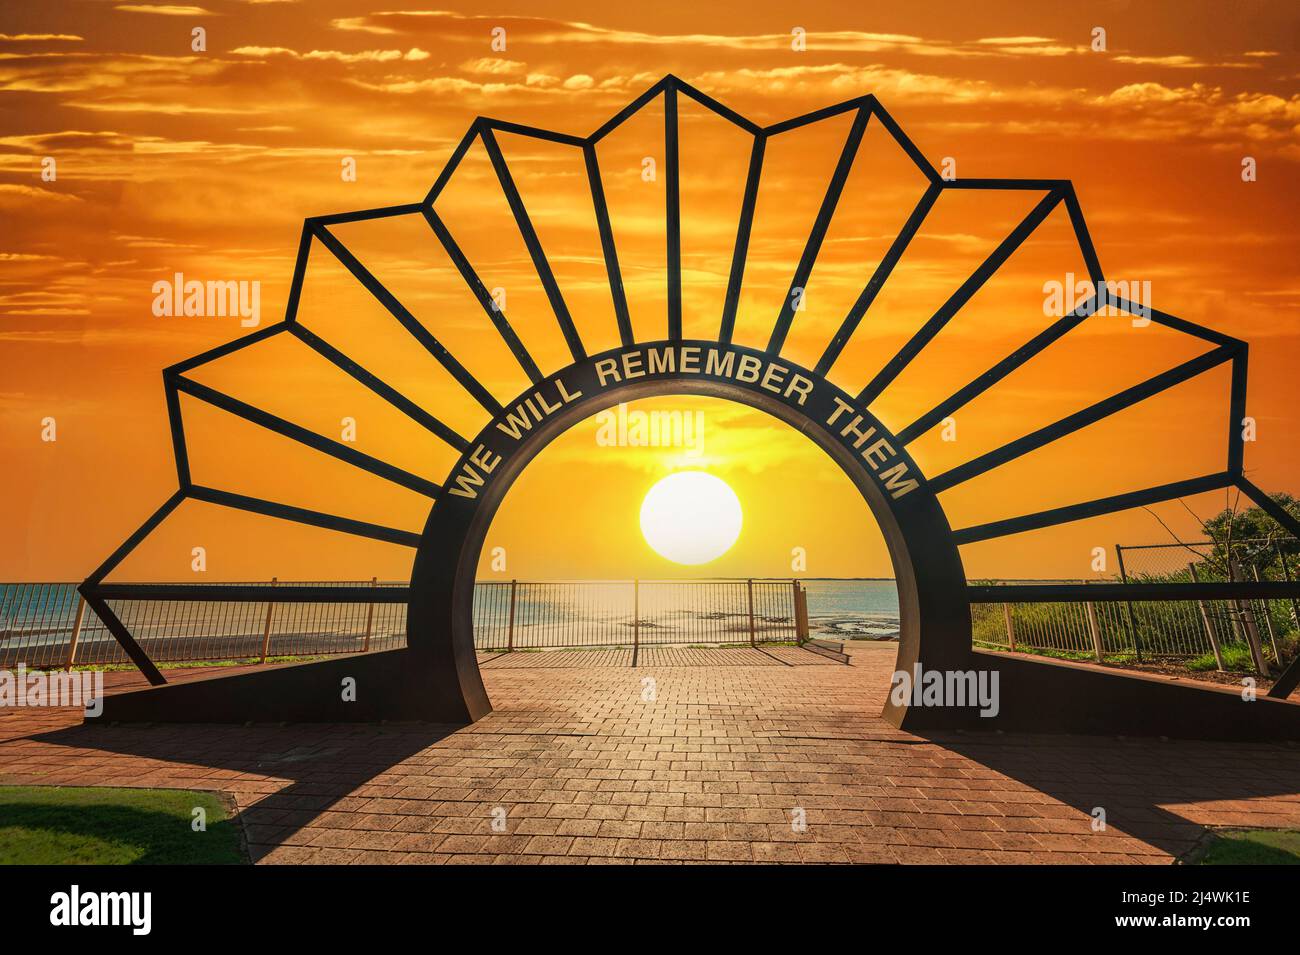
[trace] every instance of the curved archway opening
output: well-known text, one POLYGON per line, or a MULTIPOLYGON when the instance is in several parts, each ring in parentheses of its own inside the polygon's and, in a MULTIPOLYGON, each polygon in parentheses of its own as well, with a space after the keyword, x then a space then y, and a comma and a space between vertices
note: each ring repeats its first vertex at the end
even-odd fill
POLYGON ((856 487, 808 436, 749 406, 724 398, 674 395, 622 402, 576 422, 547 445, 511 486, 491 522, 477 565, 474 610, 475 643, 480 651, 606 646, 730 645, 790 643, 800 636, 823 639, 896 641, 899 625, 895 572, 884 536, 856 487), (800 628, 792 583, 797 580, 807 598, 807 627, 800 628), (746 584, 752 580, 755 599, 751 615, 746 584))
MULTIPOLYGON (((455 672, 473 718, 491 710, 475 658, 473 617, 474 583, 488 530, 509 489, 544 448, 584 418, 621 404, 662 395, 684 395, 727 399, 773 416, 801 432, 837 463, 867 505, 883 537, 896 578, 900 630, 898 668, 911 670, 925 654, 927 669, 961 665, 970 657, 970 622, 963 570, 946 518, 920 472, 890 433, 847 395, 811 371, 746 348, 701 342, 660 342, 592 356, 543 381, 512 403, 477 436, 449 478, 447 493, 431 510, 414 566, 407 646, 437 672, 455 672), (701 352, 738 359, 729 373, 703 371, 701 352), (658 355, 658 374, 644 372, 658 355), (631 366, 642 370, 636 376, 620 374, 631 366), (688 356, 696 363, 687 371, 688 356)), ((901 725, 909 706, 891 699, 884 702, 884 716, 901 725)))

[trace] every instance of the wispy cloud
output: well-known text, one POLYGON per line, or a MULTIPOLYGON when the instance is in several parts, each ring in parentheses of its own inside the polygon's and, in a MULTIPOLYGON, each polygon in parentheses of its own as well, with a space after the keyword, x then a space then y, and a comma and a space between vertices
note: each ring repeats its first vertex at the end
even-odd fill
MULTIPOLYGON (((531 45, 582 44, 653 49, 670 48, 705 48, 716 52, 781 53, 791 50, 792 33, 659 33, 604 27, 589 22, 541 17, 458 13, 450 11, 409 10, 376 12, 362 16, 336 18, 330 22, 336 30, 390 36, 401 34, 434 37, 444 42, 483 43, 493 28, 505 28, 507 38, 514 37, 531 45)), ((935 58, 1035 58, 1097 55, 1087 43, 1072 43, 1055 38, 1035 35, 994 36, 967 41, 941 39, 912 34, 848 30, 809 30, 802 38, 809 53, 895 54, 935 58)), ((1179 54, 1156 56, 1135 55, 1130 51, 1117 51, 1112 60, 1133 65, 1176 67, 1238 67, 1250 65, 1230 60, 1210 62, 1179 54)))
POLYGON ((78 196, 65 192, 59 192, 49 189, 15 183, 0 183, 0 205, 29 202, 54 203, 73 203, 82 201, 78 196))
POLYGON ((182 5, 123 4, 119 4, 113 8, 121 12, 176 16, 213 15, 213 11, 198 6, 182 5))
POLYGON ((386 50, 366 50, 354 52, 346 52, 334 50, 314 50, 303 52, 284 47, 242 46, 230 51, 236 55, 264 58, 276 56, 284 56, 298 60, 306 60, 333 61, 343 63, 387 63, 402 60, 412 62, 427 60, 431 56, 428 52, 415 47, 404 51, 396 49, 386 50))
POLYGON ((0 33, 0 42, 15 42, 26 43, 49 42, 83 42, 84 38, 80 35, 59 33, 12 34, 0 33))

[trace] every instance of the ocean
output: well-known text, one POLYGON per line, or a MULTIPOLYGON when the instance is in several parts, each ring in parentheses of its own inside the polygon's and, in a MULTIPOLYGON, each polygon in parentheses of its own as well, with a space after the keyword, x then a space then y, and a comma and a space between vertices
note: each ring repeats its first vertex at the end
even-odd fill
POLYGON ((900 624, 897 588, 893 580, 871 579, 808 579, 802 581, 808 596, 809 625, 810 635, 846 639, 891 639, 898 637, 900 624))
MULTIPOLYGON (((580 582, 518 582, 479 581, 473 609, 476 644, 482 648, 592 646, 636 641, 642 645, 747 642, 753 638, 768 641, 789 641, 795 638, 793 591, 790 580, 754 580, 751 589, 744 580, 677 580, 641 581, 634 590, 632 581, 580 582)), ((849 579, 806 579, 800 582, 807 592, 810 636, 843 639, 893 639, 900 632, 897 593, 893 580, 849 579)))
MULTIPOLYGON (((767 580, 753 582, 751 622, 749 589, 744 581, 643 581, 634 592, 631 582, 519 583, 512 613, 509 582, 481 582, 477 585, 473 617, 476 645, 483 649, 591 646, 637 642, 644 645, 737 643, 794 639, 792 588, 789 581, 767 580)), ((134 636, 160 659, 222 658, 257 654, 262 648, 268 620, 265 604, 242 603, 114 601, 134 636)), ((405 639, 405 606, 380 604, 370 616, 364 604, 340 605, 298 604, 280 606, 271 624, 271 653, 343 652, 360 648, 401 645, 405 639), (369 618, 371 639, 363 638, 369 618)), ((45 666, 65 659, 78 601, 74 584, 0 584, 0 666, 21 660, 45 666)), ((899 634, 897 588, 892 580, 806 579, 810 636, 835 639, 893 639, 899 634)), ((92 612, 86 614, 77 658, 86 662, 115 662, 122 653, 92 612)))

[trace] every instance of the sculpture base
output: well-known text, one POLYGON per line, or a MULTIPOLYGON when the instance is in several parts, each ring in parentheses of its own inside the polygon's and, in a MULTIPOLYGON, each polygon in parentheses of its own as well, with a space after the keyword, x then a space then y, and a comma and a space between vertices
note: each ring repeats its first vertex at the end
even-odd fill
POLYGON ((470 724, 492 711, 486 694, 465 692, 454 670, 431 668, 408 649, 396 649, 228 675, 217 675, 105 697, 101 721, 195 722, 218 723, 270 722, 337 722, 420 721, 460 725, 470 724))
POLYGON ((950 729, 1238 741, 1300 741, 1300 704, 1270 698, 1261 693, 1252 701, 1243 700, 1241 690, 1187 681, 1179 682, 1141 674, 1115 672, 1081 664, 975 650, 971 656, 971 669, 998 673, 997 714, 981 718, 978 708, 910 705, 904 709, 886 708, 885 717, 899 728, 914 732, 950 729))
MULTIPOLYGON (((1241 741, 1300 741, 1300 704, 1260 696, 1247 703, 1238 690, 1103 670, 1079 664, 974 650, 970 657, 970 670, 998 673, 995 715, 981 717, 977 706, 886 705, 884 717, 899 728, 910 731, 972 730, 1241 741)), ((465 690, 482 682, 462 684, 456 671, 431 667, 406 648, 227 675, 216 674, 189 681, 107 696, 99 720, 113 722, 344 722, 417 721, 468 726, 492 711, 487 695, 465 690)))

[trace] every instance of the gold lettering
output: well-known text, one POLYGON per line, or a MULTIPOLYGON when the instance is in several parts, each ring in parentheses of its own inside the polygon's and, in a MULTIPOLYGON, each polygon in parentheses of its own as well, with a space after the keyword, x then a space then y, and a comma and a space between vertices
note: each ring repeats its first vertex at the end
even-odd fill
POLYGON ((763 376, 760 384, 763 389, 768 390, 776 394, 780 393, 780 386, 783 381, 788 369, 783 366, 775 364, 770 364, 763 376))
POLYGON ((807 398, 811 393, 813 386, 812 381, 801 375, 795 374, 791 379, 784 392, 784 397, 789 398, 792 393, 798 393, 798 405, 803 406, 807 398))
POLYGON ((880 479, 884 482, 886 489, 893 492, 891 496, 896 500, 919 486, 919 482, 915 479, 899 480, 908 470, 908 466, 901 462, 889 469, 880 473, 880 479))
POLYGON ((706 362, 705 374, 726 377, 732 377, 735 354, 731 352, 725 353, 725 357, 720 357, 719 351, 715 349, 710 349, 706 362))
POLYGON ((850 412, 853 410, 852 406, 844 402, 837 396, 832 396, 832 399, 837 407, 834 413, 827 419, 827 427, 833 426, 841 414, 845 412, 850 412))
POLYGON ((740 382, 749 383, 757 382, 762 364, 760 360, 752 356, 744 355, 740 360, 736 375, 736 380, 740 382))
POLYGON ((487 474, 491 474, 495 469, 502 459, 500 455, 494 455, 487 451, 485 447, 480 443, 470 457, 470 461, 482 468, 487 474))
POLYGON ((843 438, 851 434, 855 437, 853 448, 858 449, 877 432, 874 427, 869 427, 865 432, 856 427, 864 421, 862 415, 855 415, 851 421, 841 429, 840 434, 843 438))
POLYGON ((648 354, 648 374, 671 373, 675 371, 675 354, 671 348, 665 348, 661 350, 651 350, 648 354))
POLYGON ((874 443, 864 451, 862 452, 862 456, 873 469, 878 469, 878 465, 877 460, 873 460, 874 457, 882 464, 888 456, 892 456, 896 453, 893 448, 886 439, 882 438, 874 443))
POLYGON ((530 431, 533 422, 525 412, 523 405, 516 405, 514 411, 507 412, 506 421, 496 422, 496 428, 517 441, 524 431, 530 431))
POLYGON ((621 380, 618 373, 617 366, 617 360, 612 358, 598 360, 595 367, 597 374, 600 386, 604 387, 608 384, 608 379, 612 377, 613 381, 617 383, 621 380))

